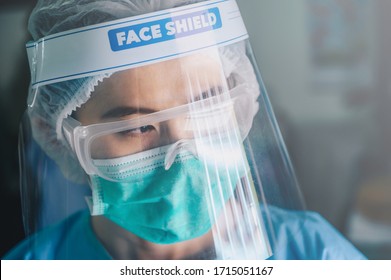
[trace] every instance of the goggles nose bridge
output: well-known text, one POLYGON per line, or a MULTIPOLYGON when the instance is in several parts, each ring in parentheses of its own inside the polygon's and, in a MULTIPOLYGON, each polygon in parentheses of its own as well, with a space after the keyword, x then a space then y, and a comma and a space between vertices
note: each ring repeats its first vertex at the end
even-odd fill
POLYGON ((196 147, 195 140, 193 139, 181 139, 171 145, 168 149, 166 153, 164 164, 166 170, 170 169, 176 158, 182 149, 184 149, 190 152, 198 159, 198 155, 196 147))

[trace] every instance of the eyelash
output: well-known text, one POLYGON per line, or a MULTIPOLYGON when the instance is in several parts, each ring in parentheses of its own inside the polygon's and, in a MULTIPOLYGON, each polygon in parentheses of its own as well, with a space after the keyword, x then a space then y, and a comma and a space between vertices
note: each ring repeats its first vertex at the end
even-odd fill
MULTIPOLYGON (((145 125, 147 126, 142 126, 138 128, 128 130, 121 132, 118 133, 122 136, 124 136, 137 137, 155 130, 155 127, 151 125, 145 125), (137 132, 135 131, 140 130, 137 132)), ((209 98, 220 94, 223 92, 223 88, 220 86, 216 86, 218 87, 213 87, 206 91, 202 92, 200 96, 196 97, 195 100, 197 101, 209 98)))
POLYGON ((127 130, 122 132, 118 132, 120 133, 120 135, 126 136, 128 135, 133 136, 129 134, 135 134, 134 136, 137 136, 150 132, 156 129, 151 125, 147 125, 138 128, 127 130))

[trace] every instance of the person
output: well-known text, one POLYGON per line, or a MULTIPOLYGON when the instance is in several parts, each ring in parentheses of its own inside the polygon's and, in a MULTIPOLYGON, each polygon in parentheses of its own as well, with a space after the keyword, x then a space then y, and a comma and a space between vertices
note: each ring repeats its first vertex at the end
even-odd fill
POLYGON ((27 45, 32 76, 29 105, 23 124, 24 129, 21 138, 22 170, 25 210, 24 216, 29 237, 6 255, 5 259, 321 259, 366 259, 359 251, 319 215, 305 210, 297 184, 262 82, 253 59, 247 33, 234 0, 218 1, 155 0, 151 1, 57 1, 39 0, 29 20, 29 28, 35 42, 27 45), (88 209, 79 210, 49 224, 42 222, 42 212, 52 214, 71 203, 66 193, 71 192, 73 198, 80 190, 69 182, 90 184, 91 192, 87 199, 88 209), (38 143, 44 154, 40 163, 28 164, 30 143, 38 143), (46 163, 51 161, 61 170, 64 178, 51 185, 46 163), (58 195, 56 205, 46 206, 43 194, 48 190, 58 195))

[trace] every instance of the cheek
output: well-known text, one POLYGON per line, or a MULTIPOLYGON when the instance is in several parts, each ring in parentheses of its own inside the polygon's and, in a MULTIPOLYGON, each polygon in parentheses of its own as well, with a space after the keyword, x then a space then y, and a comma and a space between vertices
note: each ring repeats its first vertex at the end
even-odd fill
POLYGON ((93 140, 90 146, 91 148, 91 157, 94 159, 107 159, 120 157, 128 155, 134 153, 139 145, 139 140, 132 139, 132 141, 125 141, 115 134, 111 135, 103 136, 93 140))
POLYGON ((156 133, 148 133, 148 135, 144 135, 137 137, 133 137, 121 134, 120 132, 115 134, 103 136, 93 140, 90 146, 91 148, 91 155, 92 159, 109 159, 127 156, 130 155, 161 146, 161 140, 156 133))

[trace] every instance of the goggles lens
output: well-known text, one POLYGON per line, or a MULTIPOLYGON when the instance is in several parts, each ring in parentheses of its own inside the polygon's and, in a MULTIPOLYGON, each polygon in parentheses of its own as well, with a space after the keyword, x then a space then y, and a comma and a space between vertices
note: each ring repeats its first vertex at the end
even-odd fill
POLYGON ((142 119, 131 120, 127 126, 126 121, 121 123, 121 127, 116 132, 103 133, 92 140, 88 149, 92 159, 109 159, 127 156, 140 152, 167 145, 182 139, 215 138, 228 133, 231 128, 229 124, 235 121, 232 104, 227 104, 221 104, 217 107, 210 106, 200 111, 188 112, 166 121, 145 123, 142 119))
MULTIPOLYGON (((183 105, 150 114, 132 117, 113 122, 73 127, 75 145, 82 163, 86 168, 87 173, 98 175, 107 179, 115 181, 120 179, 107 175, 101 167, 102 160, 120 160, 125 157, 127 162, 134 160, 126 158, 157 148, 163 147, 177 143, 187 143, 180 148, 188 149, 194 156, 205 158, 213 155, 218 158, 218 154, 227 153, 227 149, 237 150, 237 145, 241 146, 242 141, 239 130, 240 124, 237 123, 237 114, 243 114, 242 110, 235 113, 235 104, 247 95, 241 93, 246 92, 243 85, 231 90, 183 105)), ((175 161, 175 157, 168 161, 175 161)), ((239 116, 239 120, 244 119, 239 116)), ((231 152, 234 157, 235 152, 231 152)))

